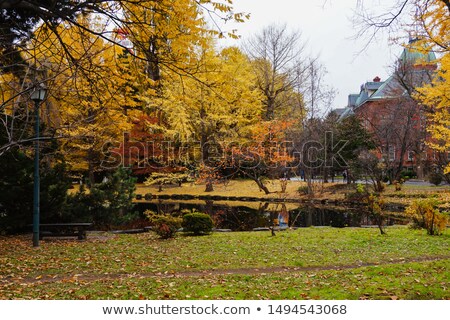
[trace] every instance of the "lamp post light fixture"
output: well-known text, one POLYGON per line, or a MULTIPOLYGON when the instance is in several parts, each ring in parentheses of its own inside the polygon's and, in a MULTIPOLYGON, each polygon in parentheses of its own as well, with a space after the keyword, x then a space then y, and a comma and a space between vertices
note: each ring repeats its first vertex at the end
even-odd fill
POLYGON ((31 95, 31 100, 35 101, 34 102, 35 122, 35 138, 34 147, 35 151, 34 158, 34 177, 33 218, 33 247, 39 247, 39 242, 40 200, 40 187, 39 164, 39 154, 40 122, 39 107, 41 102, 45 99, 47 89, 41 84, 35 88, 31 95))

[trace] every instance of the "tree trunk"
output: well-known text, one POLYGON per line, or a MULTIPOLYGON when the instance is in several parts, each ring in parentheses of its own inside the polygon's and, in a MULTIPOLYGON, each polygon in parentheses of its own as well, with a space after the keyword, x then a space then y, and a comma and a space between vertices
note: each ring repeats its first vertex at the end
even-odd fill
POLYGON ((160 65, 158 53, 157 40, 155 36, 152 36, 149 41, 149 45, 148 49, 146 53, 147 63, 147 73, 149 78, 154 81, 159 81, 161 77, 160 74, 160 65))
POLYGON ((383 182, 379 180, 376 180, 375 191, 378 192, 383 192, 384 190, 383 182))
POLYGON ((95 183, 94 167, 93 160, 93 151, 90 149, 88 152, 88 185, 90 189, 95 183))
POLYGON ((434 231, 434 226, 435 214, 433 211, 431 222, 429 226, 428 227, 428 233, 429 235, 433 235, 435 234, 434 231))
POLYGON ((423 164, 422 154, 417 153, 416 156, 416 171, 417 179, 424 179, 424 175, 423 164))
POLYGON ((352 176, 350 170, 347 169, 346 180, 347 178, 347 184, 351 184, 352 179, 351 178, 352 176))
POLYGON ((376 218, 378 228, 379 228, 381 235, 385 235, 386 233, 383 227, 383 220, 384 220, 382 216, 379 214, 376 218))
POLYGON ((263 183, 259 178, 253 178, 253 179, 257 184, 260 189, 264 191, 266 195, 272 193, 269 190, 263 183))
POLYGON ((274 231, 274 226, 270 226, 272 227, 269 227, 269 229, 271 232, 271 236, 276 236, 275 229, 274 231))
POLYGON ((206 186, 205 192, 210 192, 214 191, 214 189, 212 181, 207 181, 206 186))
POLYGON ((123 135, 123 166, 126 168, 130 167, 130 166, 131 160, 130 162, 131 154, 131 150, 129 149, 130 135, 129 133, 125 132, 123 135))
POLYGON ((381 235, 385 235, 386 233, 383 228, 381 224, 378 224, 378 227, 380 231, 381 235))

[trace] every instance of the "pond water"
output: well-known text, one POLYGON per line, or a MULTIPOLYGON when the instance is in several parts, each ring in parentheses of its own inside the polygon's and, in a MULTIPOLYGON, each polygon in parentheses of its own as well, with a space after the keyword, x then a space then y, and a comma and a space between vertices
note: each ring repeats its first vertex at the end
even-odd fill
MULTIPOLYGON (((294 203, 275 203, 253 202, 225 201, 193 201, 157 200, 155 201, 142 202, 137 203, 137 208, 141 213, 148 209, 157 212, 171 213, 186 209, 190 210, 194 209, 209 214, 215 223, 216 229, 229 229, 233 231, 249 231, 258 228, 267 228, 272 226, 281 227, 303 227, 318 226, 347 227, 375 226, 374 221, 359 207, 347 208, 328 205, 309 205, 294 203)), ((392 216, 388 216, 385 223, 389 225, 396 224, 405 224, 408 222, 392 216)))

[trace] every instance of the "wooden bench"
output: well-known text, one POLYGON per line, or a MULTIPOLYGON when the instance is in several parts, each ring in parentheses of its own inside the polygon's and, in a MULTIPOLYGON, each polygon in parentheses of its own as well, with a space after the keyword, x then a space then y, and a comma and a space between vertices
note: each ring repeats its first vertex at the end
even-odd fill
POLYGON ((41 240, 45 237, 69 237, 76 236, 80 240, 84 240, 87 238, 86 231, 93 223, 54 223, 52 224, 40 224, 39 240, 41 240))

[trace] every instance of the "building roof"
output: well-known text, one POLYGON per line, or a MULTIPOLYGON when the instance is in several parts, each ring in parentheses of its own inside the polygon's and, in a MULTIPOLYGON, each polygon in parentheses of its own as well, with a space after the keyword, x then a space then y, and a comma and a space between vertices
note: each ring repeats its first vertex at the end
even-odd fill
POLYGON ((360 94, 350 94, 348 97, 348 107, 355 107, 356 105, 357 100, 360 94))
POLYGON ((363 103, 369 99, 369 95, 366 89, 365 91, 363 87, 362 90, 356 102, 355 108, 356 106, 356 108, 363 104, 363 103))
POLYGON ((340 117, 342 114, 343 113, 345 112, 346 108, 338 108, 331 110, 330 114, 331 113, 333 113, 340 117))
POLYGON ((370 98, 370 100, 375 100, 393 98, 397 96, 399 96, 400 91, 401 93, 400 95, 404 93, 404 90, 401 85, 396 79, 394 76, 390 76, 379 88, 370 98))
MULTIPOLYGON (((375 101, 385 99, 392 99, 407 94, 407 90, 401 83, 400 78, 406 77, 413 87, 421 86, 430 80, 430 76, 429 72, 435 70, 435 64, 436 56, 434 52, 430 51, 426 53, 410 48, 404 48, 399 60, 398 70, 400 74, 391 76, 383 83, 378 76, 373 81, 369 81, 360 86, 360 94, 350 94, 348 97, 348 105, 345 111, 341 114, 340 119, 350 116, 357 109, 369 101, 375 101), (407 66, 413 64, 412 68, 407 66)), ((410 44, 416 41, 411 39, 410 44)))
POLYGON ((379 87, 384 83, 382 82, 376 82, 370 81, 372 82, 366 82, 365 86, 367 90, 371 90, 371 91, 375 90, 375 91, 379 89, 379 87))
POLYGON ((354 115, 354 112, 352 107, 346 107, 344 111, 340 116, 338 120, 339 121, 344 119, 352 115, 354 115))
POLYGON ((405 48, 402 53, 399 59, 401 62, 406 63, 424 64, 428 64, 432 63, 436 61, 436 56, 434 52, 430 51, 426 53, 420 52, 420 51, 409 48, 405 48))

